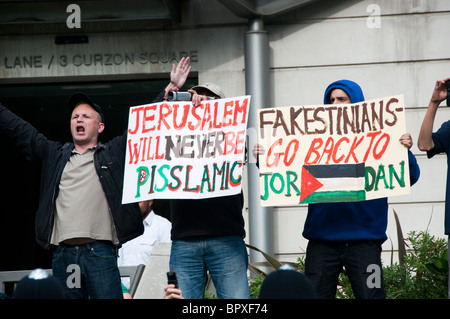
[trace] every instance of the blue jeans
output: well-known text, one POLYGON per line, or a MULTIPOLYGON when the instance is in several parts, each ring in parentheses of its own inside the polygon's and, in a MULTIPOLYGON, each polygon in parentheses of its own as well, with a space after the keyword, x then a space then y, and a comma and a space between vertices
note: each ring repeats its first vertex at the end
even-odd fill
POLYGON ((385 297, 381 259, 381 244, 376 241, 367 240, 344 243, 327 242, 310 240, 307 247, 305 265, 305 273, 310 280, 318 298, 332 299, 336 297, 336 292, 339 274, 344 266, 349 279, 356 299, 384 299, 385 297), (374 285, 369 285, 368 283, 374 274, 370 269, 371 265, 376 267, 379 271, 379 288, 374 285))
POLYGON ((53 256, 52 267, 53 276, 60 281, 64 289, 67 298, 72 299, 123 299, 121 284, 120 273, 117 265, 116 252, 115 246, 111 242, 94 241, 89 243, 81 245, 59 245, 54 252, 53 256))
POLYGON ((203 299, 207 280, 207 269, 213 281, 217 294, 218 298, 223 299, 248 299, 250 298, 247 274, 248 260, 248 255, 243 238, 238 236, 226 236, 193 240, 176 240, 172 242, 170 261, 170 270, 176 272, 178 283, 183 295, 187 299, 203 299))

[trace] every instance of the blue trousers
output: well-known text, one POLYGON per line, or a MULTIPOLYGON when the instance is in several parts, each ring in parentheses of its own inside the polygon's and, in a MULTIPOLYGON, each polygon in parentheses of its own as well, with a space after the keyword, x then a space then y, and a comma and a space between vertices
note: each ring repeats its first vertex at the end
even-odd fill
POLYGON ((193 240, 174 240, 172 244, 170 260, 170 270, 176 272, 179 286, 185 299, 203 299, 204 296, 208 270, 213 282, 219 299, 248 299, 250 298, 247 274, 248 260, 248 255, 243 238, 236 236, 227 236, 193 240))
POLYGON ((52 268, 53 276, 60 281, 65 291, 66 298, 73 299, 122 299, 123 295, 121 285, 120 273, 117 265, 116 250, 114 245, 110 242, 98 241, 94 241, 89 243, 81 245, 59 245, 53 253, 52 268))

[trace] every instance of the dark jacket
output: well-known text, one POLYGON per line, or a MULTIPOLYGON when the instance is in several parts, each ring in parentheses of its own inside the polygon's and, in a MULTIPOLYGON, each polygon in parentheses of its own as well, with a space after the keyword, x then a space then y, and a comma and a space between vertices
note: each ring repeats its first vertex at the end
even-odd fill
MULTIPOLYGON (((55 203, 59 190, 59 185, 63 170, 74 148, 74 143, 62 143, 48 140, 44 135, 40 133, 30 124, 22 119, 0 104, 0 127, 22 153, 30 160, 41 165, 41 175, 39 201, 35 224, 36 239, 39 245, 47 249, 51 248, 50 243, 53 227, 55 208, 55 203)), ((121 205, 122 195, 126 145, 126 133, 104 144, 99 143, 94 154, 94 164, 112 215, 119 243, 119 245, 142 234, 143 230, 142 216, 137 203, 121 205)))

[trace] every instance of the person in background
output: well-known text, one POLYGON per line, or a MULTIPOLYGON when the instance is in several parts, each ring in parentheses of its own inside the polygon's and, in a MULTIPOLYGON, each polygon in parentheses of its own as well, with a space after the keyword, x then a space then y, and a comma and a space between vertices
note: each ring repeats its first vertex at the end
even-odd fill
MULTIPOLYGON (((201 199, 174 199, 170 201, 172 226, 171 235, 172 242, 170 260, 170 270, 177 274, 178 283, 185 299, 203 299, 208 271, 213 281, 218 297, 222 299, 249 299, 250 295, 247 275, 248 261, 248 255, 244 240, 245 236, 244 221, 242 213, 244 199, 242 192, 234 195, 201 199)), ((226 98, 223 92, 218 85, 211 83, 193 86, 189 91, 192 95, 191 100, 194 106, 199 106, 203 101, 226 98)), ((163 91, 154 102, 159 102, 167 98, 167 91, 163 91)))
MULTIPOLYGON (((450 158, 449 154, 450 148, 450 120, 445 121, 437 131, 433 133, 433 127, 436 114, 439 106, 443 100, 448 99, 447 86, 449 84, 450 78, 436 81, 428 107, 420 129, 418 141, 418 148, 422 151, 427 151, 427 158, 431 158, 438 154, 445 153, 447 158, 447 168, 450 167, 450 158)), ((450 174, 450 169, 447 169, 445 207, 444 232, 450 238, 450 174)), ((449 279, 448 291, 450 297, 450 276, 449 279)), ((450 247, 449 245, 448 255, 450 256, 450 247)), ((448 259, 450 265, 450 258, 448 259)))
MULTIPOLYGON (((135 238, 127 242, 119 249, 118 256, 118 266, 136 266, 141 264, 146 265, 152 252, 153 248, 156 243, 166 243, 171 242, 170 236, 171 228, 171 224, 169 220, 155 213, 152 209, 153 200, 147 200, 138 203, 143 216, 144 232, 141 236, 135 238)), ((128 290, 130 286, 129 278, 123 278, 122 282, 128 290)))
MULTIPOLYGON (((244 240, 245 234, 242 211, 243 207, 243 192, 235 195, 193 200, 187 199, 171 200, 172 242, 170 261, 170 270, 176 272, 180 288, 183 292, 184 298, 189 299, 203 299, 208 270, 214 284, 218 297, 222 299, 248 299, 250 295, 247 274, 248 256, 244 240)), ((193 94, 192 100, 194 105, 212 98, 218 99, 225 98, 220 87, 214 84, 208 83, 195 86, 190 90, 193 94)))
POLYGON ((40 268, 37 268, 24 277, 17 283, 15 288, 13 292, 12 299, 65 299, 65 294, 60 282, 45 270, 40 268))
POLYGON ((277 270, 272 272, 263 280, 259 295, 259 299, 312 299, 316 298, 311 282, 305 275, 297 270, 293 267, 288 265, 283 265, 277 270))
MULTIPOLYGON (((382 274, 381 272, 380 287, 368 287, 367 279, 372 273, 367 270, 369 265, 377 265, 382 273, 381 254, 381 245, 387 238, 386 232, 388 216, 388 198, 383 198, 356 202, 323 203, 309 204, 307 216, 304 226, 303 235, 308 241, 305 264, 305 273, 313 285, 317 298, 335 298, 339 274, 345 266, 355 297, 362 299, 384 299, 385 295, 382 274)), ((324 96, 324 104, 350 104, 364 101, 364 95, 359 85, 353 81, 341 80, 332 83, 326 88, 324 96)), ((408 149, 410 180, 411 186, 416 183, 420 175, 420 170, 415 157, 410 150, 413 144, 410 133, 404 133, 398 141, 408 149)), ((261 145, 256 145, 253 150, 255 157, 266 152, 261 145)))
MULTIPOLYGON (((41 166, 41 186, 38 210, 35 218, 36 240, 44 249, 53 250, 52 271, 54 277, 62 284, 67 298, 118 299, 123 298, 119 269, 117 265, 117 250, 118 246, 142 234, 144 229, 138 203, 121 204, 126 150, 127 132, 105 143, 99 142, 99 136, 105 129, 105 118, 101 107, 80 91, 69 96, 68 107, 71 114, 70 127, 72 142, 66 144, 49 140, 30 124, 0 104, 0 129, 26 157, 41 166), (73 268, 73 273, 67 271, 69 266, 73 268)), ((190 69, 189 58, 183 58, 176 67, 172 66, 171 81, 165 90, 178 89, 178 82, 184 82, 190 69)))
POLYGON ((92 101, 86 94, 79 92, 70 96, 68 106, 71 113, 70 126, 73 141, 65 144, 49 140, 32 126, 11 112, 6 108, 0 105, 0 128, 28 158, 42 165, 40 200, 36 218, 36 239, 41 246, 47 249, 54 247, 52 266, 53 274, 61 283, 65 289, 65 293, 68 298, 122 298, 122 291, 120 283, 120 275, 115 258, 117 245, 125 242, 141 234, 143 230, 138 204, 122 205, 121 199, 126 143, 125 134, 104 144, 98 141, 100 134, 105 130, 105 120, 101 107, 92 101), (69 274, 67 270, 70 265, 79 265, 79 271, 72 288, 66 284, 69 274))
MULTIPOLYGON (((335 298, 338 276, 344 266, 346 269, 355 297, 364 299, 385 298, 381 259, 382 244, 387 238, 386 234, 388 210, 388 198, 383 198, 356 202, 309 204, 307 217, 304 225, 303 236, 309 240, 306 254, 305 267, 305 274, 310 278, 318 298, 335 298), (372 273, 367 270, 369 265, 378 265, 381 272, 380 287, 368 287, 367 278, 372 273)), ((364 101, 363 92, 357 83, 347 80, 340 80, 330 84, 325 91, 324 98, 324 104, 342 104, 355 103, 364 101)), ((408 149, 410 180, 411 185, 415 184, 420 175, 420 170, 415 157, 410 150, 413 143, 410 133, 404 133, 398 141, 408 149)))

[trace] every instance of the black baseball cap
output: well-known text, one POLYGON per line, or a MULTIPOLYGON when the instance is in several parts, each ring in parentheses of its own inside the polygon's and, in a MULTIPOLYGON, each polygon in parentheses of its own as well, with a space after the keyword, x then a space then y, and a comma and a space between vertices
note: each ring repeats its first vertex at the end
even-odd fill
POLYGON ((90 105, 94 110, 100 114, 101 118, 101 122, 103 123, 105 122, 105 118, 101 108, 98 104, 94 103, 87 95, 81 92, 78 92, 73 94, 69 97, 68 104, 70 111, 73 112, 74 108, 80 104, 84 103, 90 105))

